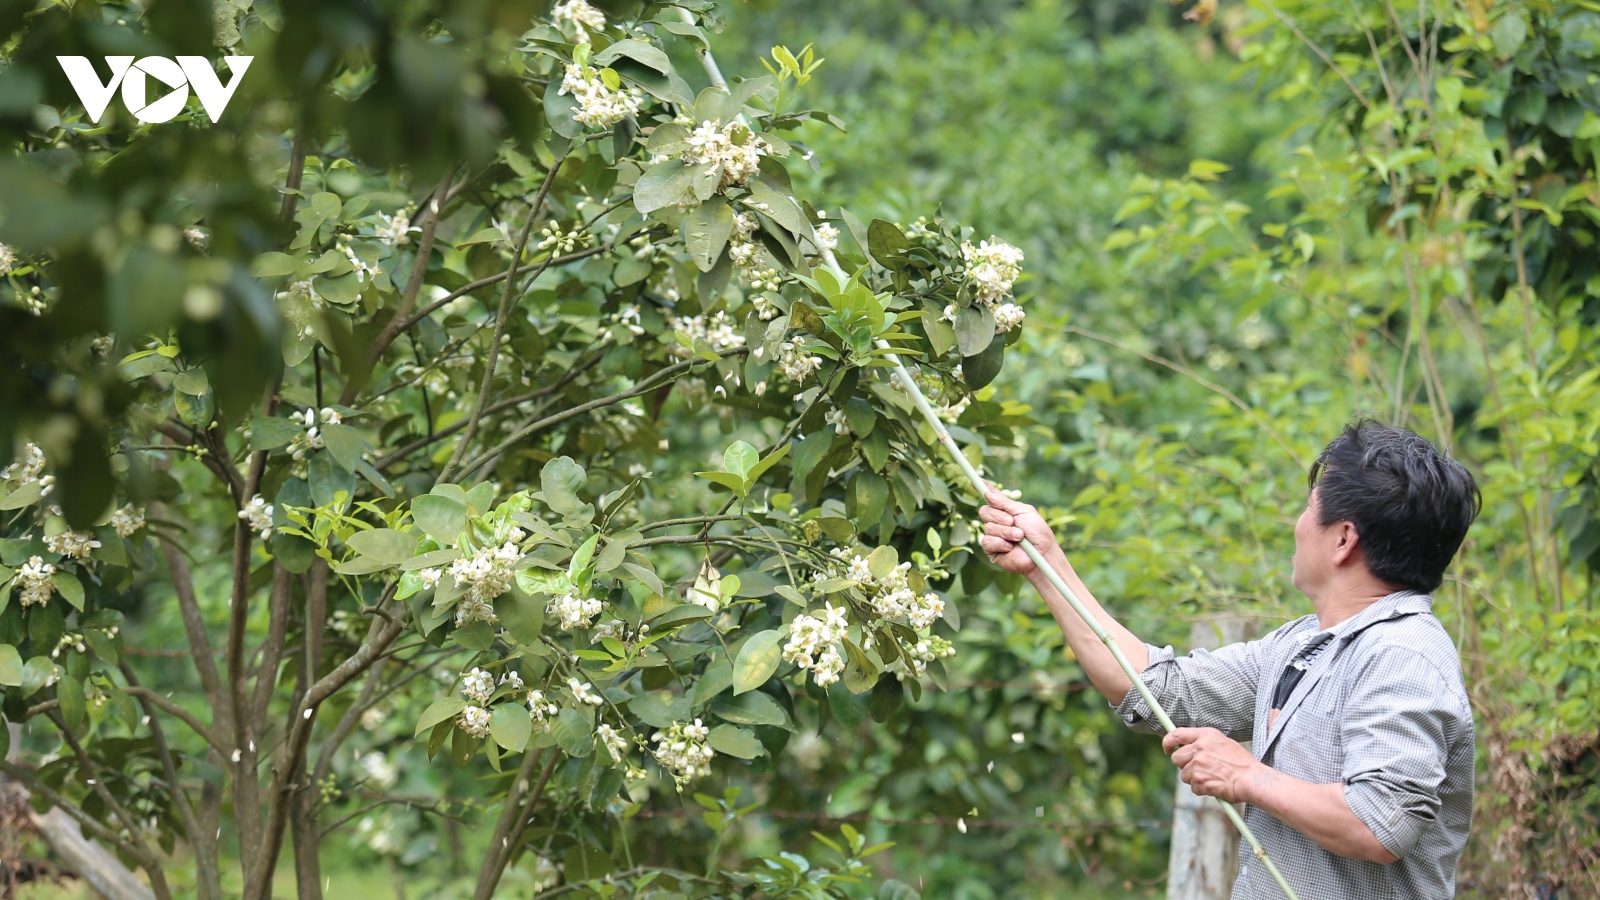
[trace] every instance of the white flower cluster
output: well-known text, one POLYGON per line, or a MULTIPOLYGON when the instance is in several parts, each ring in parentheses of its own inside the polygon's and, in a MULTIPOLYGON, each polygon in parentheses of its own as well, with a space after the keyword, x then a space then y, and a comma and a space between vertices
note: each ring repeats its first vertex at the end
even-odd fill
POLYGON ((594 598, 581 597, 575 593, 568 593, 553 599, 547 604, 546 613, 558 616, 561 630, 568 631, 589 627, 607 606, 604 602, 594 598))
POLYGON ((602 706, 606 700, 594 688, 592 684, 586 683, 575 677, 568 677, 567 685, 576 702, 593 706, 602 706))
POLYGON ((114 333, 98 336, 91 341, 91 350, 97 355, 103 357, 108 356, 115 349, 116 343, 116 337, 114 333))
MULTIPOLYGON (((292 413, 289 419, 305 430, 293 437, 289 447, 290 456, 296 461, 302 461, 309 452, 325 447, 324 440, 319 428, 319 412, 308 408, 304 411, 292 413)), ((320 423, 325 424, 342 424, 342 415, 332 408, 324 407, 320 412, 320 423)))
POLYGON ((411 225, 408 213, 403 210, 391 215, 379 212, 375 215, 378 221, 374 226, 374 236, 383 243, 395 247, 402 247, 409 243, 409 232, 420 231, 420 227, 411 225))
POLYGON ((480 706, 469 705, 463 709, 459 721, 459 726, 471 736, 479 738, 485 737, 489 734, 491 712, 487 709, 480 706))
POLYGON ((905 618, 915 631, 927 628, 943 616, 944 602, 936 593, 926 592, 919 597, 911 587, 909 577, 911 562, 900 563, 881 578, 872 576, 868 559, 857 554, 851 555, 842 548, 836 548, 830 554, 848 563, 846 577, 876 591, 871 600, 874 610, 885 619, 892 620, 905 618))
POLYGON ((570 253, 579 248, 590 246, 593 238, 580 223, 575 223, 570 231, 564 230, 558 221, 553 220, 539 231, 543 238, 538 244, 536 249, 552 251, 551 255, 562 255, 570 253))
POLYGON ((920 639, 908 652, 911 664, 909 670, 899 657, 885 668, 894 672, 901 681, 908 676, 919 678, 925 676, 927 663, 940 658, 945 658, 955 655, 955 648, 950 642, 935 635, 920 639))
POLYGON ((366 754, 360 758, 360 767, 366 774, 369 780, 381 790, 387 791, 397 783, 399 775, 398 768, 384 753, 373 751, 366 754))
POLYGON ((624 760, 628 747, 628 741, 625 735, 608 724, 602 723, 597 726, 596 731, 597 740, 614 762, 620 763, 624 760))
POLYGON ((259 533, 264 541, 270 539, 273 531, 274 505, 266 503, 260 494, 256 494, 238 513, 238 518, 245 521, 250 529, 259 533))
POLYGON ((604 13, 584 0, 564 0, 552 9, 551 14, 554 21, 572 23, 576 28, 576 43, 589 43, 588 31, 601 31, 607 26, 604 13))
POLYGON ((978 301, 994 311, 997 333, 1009 332, 1023 321, 1025 313, 1015 302, 1005 301, 1020 273, 1024 256, 1021 249, 992 237, 976 246, 964 241, 960 249, 966 262, 966 276, 975 288, 978 301))
POLYGON ((14 478, 19 480, 19 486, 25 485, 38 481, 41 485, 41 496, 48 495, 53 488, 56 476, 43 474, 46 463, 45 455, 38 446, 31 442, 26 445, 23 460, 11 464, 0 470, 0 480, 8 481, 14 478))
POLYGON ((135 507, 130 503, 112 513, 110 523, 120 537, 127 538, 145 526, 146 522, 145 511, 135 507))
POLYGON ((611 314, 609 320, 612 326, 607 328, 601 335, 601 339, 609 341, 613 339, 618 329, 626 330, 635 337, 645 335, 645 330, 642 325, 641 311, 637 304, 624 304, 616 313, 611 314))
POLYGON ((530 880, 530 889, 535 893, 545 892, 553 888, 559 883, 561 875, 561 866, 545 856, 537 856, 534 865, 530 880))
POLYGON ((836 227, 825 222, 818 225, 815 229, 819 250, 831 251, 837 248, 840 233, 836 227))
POLYGON ((844 639, 848 625, 844 609, 826 602, 819 618, 802 613, 791 622, 791 635, 782 652, 783 659, 811 672, 811 677, 818 687, 825 688, 838 681, 844 667, 844 660, 838 644, 844 639))
POLYGON ((651 751, 659 763, 671 773, 676 781, 687 781, 708 774, 715 752, 708 742, 709 730, 697 717, 692 724, 676 722, 665 732, 657 732, 651 739, 656 745, 651 751))
POLYGON ((842 409, 835 408, 828 411, 825 415, 825 423, 834 427, 835 434, 840 435, 849 433, 850 429, 846 415, 842 409))
MULTIPOLYGON (((752 305, 761 321, 769 321, 781 314, 781 309, 766 296, 759 294, 751 297, 752 305)), ((757 354, 761 352, 758 347, 757 354)))
MULTIPOLYGON (((709 321, 702 315, 685 317, 673 316, 668 318, 667 325, 675 331, 682 331, 693 339, 704 340, 716 351, 724 351, 745 346, 745 337, 737 331, 735 320, 724 311, 718 311, 709 321)), ((686 358, 692 355, 690 350, 675 344, 669 347, 670 351, 686 358)))
POLYGON ((339 235, 336 244, 338 250, 346 259, 352 267, 359 283, 365 283, 368 276, 376 277, 382 270, 374 263, 370 263, 356 254, 350 243, 351 235, 346 233, 339 235))
POLYGON ((766 156, 770 149, 769 144, 746 125, 737 121, 722 125, 720 120, 700 122, 687 139, 683 159, 691 165, 711 165, 721 170, 717 191, 724 191, 731 187, 743 187, 758 170, 761 157, 766 156))
POLYGON ((586 126, 604 128, 609 127, 626 118, 636 115, 644 95, 637 89, 612 89, 606 85, 599 71, 589 65, 567 64, 559 94, 573 96, 578 107, 574 115, 575 120, 586 126))
POLYGON ((51 552, 73 559, 87 559, 91 554, 92 550, 101 547, 101 542, 94 539, 94 535, 90 532, 68 530, 60 533, 45 536, 45 544, 51 552))
POLYGON ((785 377, 795 382, 802 382, 819 371, 823 363, 823 359, 806 351, 806 337, 797 334, 791 339, 780 344, 777 362, 780 370, 785 377))
POLYGON ((14 248, 9 245, 0 242, 0 275, 9 274, 15 266, 17 261, 17 257, 14 248))
POLYGON ((467 699, 479 704, 486 704, 495 691, 496 686, 493 674, 475 667, 462 677, 461 692, 467 699))
POLYGON ((498 622, 490 603, 510 589, 514 576, 513 566, 521 557, 521 552, 511 539, 499 546, 480 549, 471 557, 458 559, 451 563, 449 573, 455 582, 466 587, 461 603, 457 608, 456 620, 458 625, 476 621, 498 622))
POLYGON ((59 639, 56 647, 52 650, 50 655, 52 659, 58 659, 62 651, 70 648, 81 654, 88 652, 82 635, 75 632, 67 632, 59 639))
MULTIPOLYGON (((731 262, 739 271, 741 279, 755 291, 778 291, 782 285, 782 277, 777 269, 769 265, 764 248, 754 237, 759 227, 759 221, 754 213, 736 210, 728 247, 731 262)), ((764 204, 755 204, 756 208, 766 211, 768 207, 764 204)), ((763 320, 768 320, 776 315, 763 315, 763 320)), ((758 306, 758 311, 765 313, 764 309, 758 306)))
POLYGON ((542 690, 535 689, 527 692, 526 700, 533 725, 533 730, 537 733, 542 733, 548 731, 550 724, 561 711, 561 707, 550 699, 542 690))

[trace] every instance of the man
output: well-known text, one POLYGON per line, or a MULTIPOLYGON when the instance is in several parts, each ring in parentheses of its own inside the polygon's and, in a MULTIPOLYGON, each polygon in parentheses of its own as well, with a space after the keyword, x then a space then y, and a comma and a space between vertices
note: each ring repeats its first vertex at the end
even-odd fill
MULTIPOLYGON (((1308 504, 1296 523, 1292 582, 1311 602, 1315 613, 1287 623, 1262 639, 1175 658, 1172 648, 1145 644, 1108 615, 1077 576, 1039 512, 996 491, 988 492, 981 545, 993 563, 1029 578, 1053 613, 1087 675, 1133 729, 1159 733, 1162 728, 1111 654, 1018 546, 1024 536, 1036 546, 1113 638, 1177 726, 1162 743, 1196 793, 1247 804, 1246 821, 1300 898, 1446 898, 1454 895, 1455 868, 1470 829, 1474 767, 1474 723, 1453 640, 1431 611, 1431 596, 1482 504, 1477 485, 1466 469, 1408 430, 1360 421, 1329 443, 1308 474, 1308 504)), ((1233 898, 1280 898, 1283 892, 1243 842, 1233 898)))

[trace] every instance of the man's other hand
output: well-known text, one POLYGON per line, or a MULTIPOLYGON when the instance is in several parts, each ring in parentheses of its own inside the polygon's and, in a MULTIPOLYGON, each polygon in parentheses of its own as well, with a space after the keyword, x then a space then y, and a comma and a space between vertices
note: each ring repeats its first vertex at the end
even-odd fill
POLYGON ((1215 728, 1178 728, 1163 737, 1163 749, 1180 769, 1181 780, 1190 785, 1196 795, 1216 797, 1230 803, 1245 802, 1249 780, 1269 769, 1253 757, 1250 751, 1215 728))
POLYGON ((1047 523, 1034 507, 1011 499, 997 489, 990 487, 985 496, 987 503, 979 509, 979 518, 984 523, 984 531, 979 542, 991 562, 1008 571, 1027 576, 1035 572, 1036 566, 1021 548, 1020 543, 1025 537, 1042 553, 1047 553, 1055 547, 1055 538, 1047 523))

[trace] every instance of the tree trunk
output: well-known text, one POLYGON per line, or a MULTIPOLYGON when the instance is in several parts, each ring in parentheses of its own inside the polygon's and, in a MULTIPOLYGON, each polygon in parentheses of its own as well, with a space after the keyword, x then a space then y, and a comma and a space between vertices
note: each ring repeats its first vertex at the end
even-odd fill
MULTIPOLYGON (((1237 875, 1237 854, 1239 836, 1217 805, 1195 794, 1189 786, 1180 780, 1175 791, 1174 814, 1167 897, 1171 900, 1227 900, 1237 875)), ((1192 629, 1191 647, 1213 649, 1245 639, 1247 622, 1236 616, 1224 616, 1213 620, 1195 622, 1192 629)))

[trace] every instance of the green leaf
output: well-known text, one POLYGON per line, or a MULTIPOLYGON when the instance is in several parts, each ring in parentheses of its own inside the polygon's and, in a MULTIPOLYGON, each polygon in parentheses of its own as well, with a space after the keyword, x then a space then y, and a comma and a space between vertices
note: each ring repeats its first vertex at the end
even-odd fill
POLYGON ((868 228, 868 250, 875 260, 886 268, 897 271, 907 265, 906 254, 910 249, 910 243, 898 227, 882 219, 874 219, 868 228))
POLYGON ((710 272, 722 254, 732 232, 734 217, 732 209, 722 196, 714 196, 689 212, 684 218, 682 225, 685 247, 691 258, 702 272, 710 272))
POLYGON ((31 696, 43 687, 54 671, 56 665, 46 656, 35 656, 27 661, 23 668, 20 689, 22 697, 27 698, 31 696))
POLYGON ((181 393, 199 397, 208 393, 212 389, 206 372, 203 368, 197 367, 183 371, 174 377, 172 383, 174 388, 181 393))
POLYGON ((569 563, 568 570, 568 577, 575 581, 579 579, 579 573, 583 572, 589 565, 595 551, 600 536, 598 532, 589 537, 574 553, 569 563))
POLYGON ((30 505, 38 501, 42 496, 43 484, 39 481, 33 481, 20 487, 0 499, 0 511, 19 509, 30 505))
POLYGON ((557 743, 569 756, 580 758, 589 756, 593 751, 593 729, 589 722, 577 711, 568 708, 562 710, 552 724, 551 733, 557 743))
POLYGON ((491 715, 490 726, 491 736, 498 745, 511 752, 522 752, 526 747, 531 734, 531 719, 526 708, 517 703, 503 703, 494 707, 491 715))
POLYGON ((766 208, 762 212, 783 227, 799 235, 810 237, 814 235, 813 226, 791 196, 776 190, 763 181, 750 182, 750 191, 749 202, 753 204, 765 204, 766 208))
POLYGON ((418 542, 418 536, 414 534, 388 528, 359 531, 351 535, 345 542, 351 548, 363 555, 389 565, 401 565, 410 561, 415 553, 418 542))
POLYGON ((713 472, 708 471, 694 473, 698 477, 704 478, 729 489, 734 492, 742 495, 745 481, 742 477, 728 472, 713 472))
POLYGON ((750 468, 746 476, 746 481, 753 484, 767 471, 784 458, 788 453, 793 444, 785 443, 762 459, 750 468))
POLYGON ((649 623, 653 631, 677 626, 691 621, 709 618, 713 615, 710 609, 695 603, 684 603, 670 609, 649 623))
POLYGON ((86 707, 83 684, 70 674, 64 674, 56 684, 56 694, 63 720, 69 728, 76 730, 86 721, 86 707))
POLYGON ((634 188, 634 204, 641 214, 648 214, 665 207, 691 201, 694 170, 681 159, 671 159, 651 167, 640 177, 634 188))
POLYGON ((460 533, 466 530, 466 505, 460 501, 438 494, 425 494, 411 500, 411 511, 413 519, 425 534, 445 544, 453 544, 460 533))
POLYGON ((782 707, 768 694, 757 691, 729 697, 719 697, 712 702, 711 712, 726 721, 738 724, 789 727, 788 718, 782 707))
POLYGON ((719 659, 709 665, 696 682, 693 697, 693 705, 696 709, 701 707, 733 684, 733 667, 724 659, 719 659))
POLYGON ((546 118, 552 129, 562 136, 568 138, 577 138, 583 135, 586 127, 574 117, 578 107, 576 100, 570 93, 561 94, 561 78, 552 78, 547 86, 543 99, 546 118))
POLYGON ((786 634, 780 629, 773 629, 758 633, 747 640, 741 649, 733 668, 733 685, 735 696, 755 689, 768 681, 776 670, 781 660, 781 642, 786 634))
POLYGON ((414 736, 419 736, 426 730, 456 717, 466 708, 467 704, 463 698, 456 696, 446 696, 438 699, 427 708, 419 719, 414 732, 414 736))
POLYGON ((331 453, 336 461, 347 471, 353 473, 362 461, 362 454, 366 447, 366 440, 357 429, 343 424, 327 424, 321 431, 326 449, 331 453))
POLYGON ((534 644, 538 642, 542 633, 545 615, 544 606, 521 590, 520 586, 500 596, 493 603, 501 625, 512 638, 523 644, 534 644))
POLYGON ((631 39, 625 39, 616 42, 597 54, 590 60, 590 64, 597 67, 609 66, 613 62, 622 57, 630 58, 664 75, 672 70, 671 62, 665 52, 653 45, 642 41, 631 39))
POLYGON ((576 511, 583 505, 577 493, 587 484, 587 473, 571 457, 563 456, 548 461, 541 471, 541 488, 540 497, 551 510, 564 516, 576 511))
POLYGON ((1004 363, 1005 341, 997 340, 991 343, 981 352, 975 355, 963 357, 962 368, 963 381, 971 391, 976 391, 990 384, 999 373, 1004 363))
POLYGON ((486 621, 476 621, 456 628, 451 634, 452 639, 460 646, 469 650, 478 651, 487 651, 493 644, 496 638, 496 631, 493 625, 486 621))
POLYGON ((214 397, 209 390, 198 396, 178 391, 173 392, 174 406, 181 420, 187 424, 199 428, 203 428, 209 425, 213 418, 214 410, 214 397))
POLYGON ((870 471, 858 470, 851 484, 852 495, 855 501, 854 517, 864 529, 879 521, 884 511, 889 493, 888 484, 882 476, 870 471))
POLYGON ((251 268, 251 274, 256 277, 275 277, 291 275, 297 270, 300 264, 296 258, 281 252, 272 251, 259 254, 253 262, 251 268))
POLYGON ((68 572, 58 572, 52 578, 52 583, 56 591, 71 605, 81 613, 84 608, 85 593, 81 582, 76 575, 68 572))
POLYGON ((629 711, 646 724, 659 729, 669 728, 675 721, 683 721, 689 717, 690 711, 688 698, 679 696, 664 699, 664 694, 646 691, 635 695, 629 702, 629 711))
POLYGON ((723 462, 726 471, 739 477, 741 482, 747 478, 748 474, 758 459, 757 451, 749 444, 744 441, 736 441, 725 450, 723 462))
POLYGON ((974 305, 957 311, 955 326, 955 332, 958 350, 963 357, 974 356, 986 349, 995 338, 995 325, 992 311, 975 303, 974 305))
POLYGON ((23 677, 23 664, 18 650, 10 644, 0 644, 0 685, 11 686, 21 686, 23 677))
POLYGON ((710 730, 709 742, 714 751, 741 759, 749 760, 765 754, 766 750, 750 731, 730 724, 721 724, 710 730))
POLYGON ((256 415, 251 420, 251 449, 256 451, 269 450, 288 445, 301 432, 301 428, 289 419, 278 417, 268 417, 256 415))

